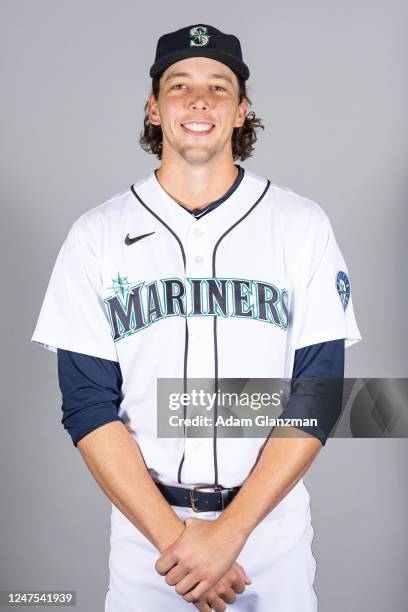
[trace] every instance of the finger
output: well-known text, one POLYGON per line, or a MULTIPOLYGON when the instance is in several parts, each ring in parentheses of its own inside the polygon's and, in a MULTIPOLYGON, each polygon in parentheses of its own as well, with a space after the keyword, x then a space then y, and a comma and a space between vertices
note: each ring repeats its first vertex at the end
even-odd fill
MULTIPOLYGON (((192 573, 188 573, 176 584, 175 588, 176 592, 184 597, 191 594, 191 593, 200 583, 196 576, 195 577, 192 573)), ((192 602, 201 598, 204 592, 195 593, 188 601, 192 602)))
POLYGON ((165 552, 158 560, 155 565, 156 571, 161 575, 165 575, 171 568, 177 564, 177 559, 174 554, 168 553, 165 552))
MULTIPOLYGON (((194 602, 197 600, 201 599, 204 595, 213 585, 208 579, 204 579, 197 584, 190 590, 183 595, 184 599, 189 602, 194 602)), ((177 589, 179 585, 177 585, 176 588, 177 589)), ((186 578, 182 580, 186 580, 186 578)))
POLYGON ((247 586, 253 582, 246 576, 245 572, 241 566, 239 566, 234 574, 233 574, 231 582, 231 586, 235 592, 239 594, 244 592, 247 586))
POLYGON ((217 589, 217 587, 215 587, 216 592, 219 598, 221 598, 224 602, 228 604, 234 604, 237 598, 236 594, 232 588, 224 587, 219 588, 221 589, 217 589))
POLYGON ((244 578, 245 583, 249 585, 250 583, 251 585, 252 581, 247 575, 244 568, 240 564, 236 563, 235 565, 239 568, 244 578))
POLYGON ((243 569, 244 575, 245 584, 250 585, 248 584, 252 584, 252 580, 248 577, 244 570, 243 569))
POLYGON ((178 583, 187 575, 188 571, 187 569, 183 569, 180 565, 177 565, 170 569, 165 576, 165 580, 167 584, 171 586, 175 586, 178 583))
POLYGON ((245 590, 246 588, 244 583, 237 581, 237 582, 233 582, 231 585, 232 590, 237 594, 242 594, 245 590))
POLYGON ((233 588, 234 593, 242 593, 244 592, 246 587, 245 584, 244 580, 242 578, 238 577, 239 578, 234 578, 231 582, 230 586, 232 590, 233 588))
POLYGON ((215 611, 216 612, 224 612, 227 608, 227 606, 225 602, 217 595, 215 595, 211 596, 207 594, 206 596, 207 602, 210 606, 210 609, 215 611))
POLYGON ((200 612, 211 612, 211 608, 209 604, 204 600, 199 600, 199 601, 193 604, 200 612))

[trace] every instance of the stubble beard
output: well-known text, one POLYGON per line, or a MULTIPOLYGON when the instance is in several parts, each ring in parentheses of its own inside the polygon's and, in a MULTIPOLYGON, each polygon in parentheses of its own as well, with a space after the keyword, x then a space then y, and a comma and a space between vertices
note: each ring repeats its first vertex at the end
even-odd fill
POLYGON ((226 143, 219 142, 214 144, 209 148, 203 148, 177 144, 176 142, 173 147, 183 160, 192 165, 200 166, 208 163, 220 154, 226 143))
POLYGON ((189 148, 182 148, 177 151, 185 161, 191 165, 203 165, 210 162, 217 154, 219 152, 215 149, 208 150, 200 150, 189 148))

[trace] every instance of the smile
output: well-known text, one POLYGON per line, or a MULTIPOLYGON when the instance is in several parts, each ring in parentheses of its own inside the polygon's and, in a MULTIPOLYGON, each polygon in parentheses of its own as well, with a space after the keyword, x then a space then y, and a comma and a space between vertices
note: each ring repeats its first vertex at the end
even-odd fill
POLYGON ((189 133, 196 135, 204 135, 210 133, 215 126, 210 123, 204 123, 188 122, 190 123, 181 124, 184 130, 189 133))

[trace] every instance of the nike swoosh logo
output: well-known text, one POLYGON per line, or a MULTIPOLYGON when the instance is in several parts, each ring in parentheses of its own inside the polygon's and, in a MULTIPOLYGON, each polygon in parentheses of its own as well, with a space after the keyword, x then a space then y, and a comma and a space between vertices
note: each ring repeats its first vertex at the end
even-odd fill
POLYGON ((136 242, 151 235, 155 233, 156 232, 153 232, 145 234, 132 238, 130 238, 128 233, 125 239, 125 244, 127 245, 131 245, 136 242))

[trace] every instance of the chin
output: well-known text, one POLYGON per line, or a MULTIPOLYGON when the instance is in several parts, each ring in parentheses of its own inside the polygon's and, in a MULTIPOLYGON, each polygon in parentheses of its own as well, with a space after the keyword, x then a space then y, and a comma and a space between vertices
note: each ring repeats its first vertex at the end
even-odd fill
POLYGON ((180 154, 183 159, 189 163, 199 165, 209 162, 215 156, 216 152, 214 151, 208 151, 198 150, 186 149, 180 151, 180 154))

